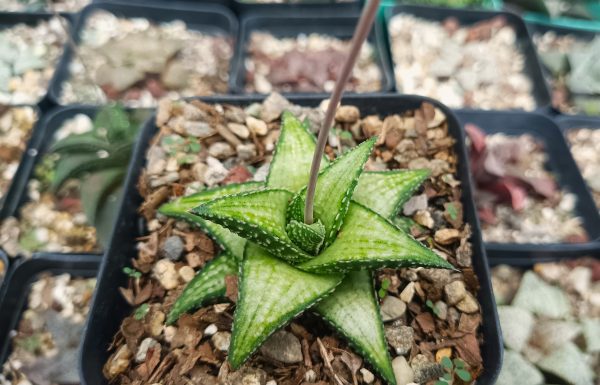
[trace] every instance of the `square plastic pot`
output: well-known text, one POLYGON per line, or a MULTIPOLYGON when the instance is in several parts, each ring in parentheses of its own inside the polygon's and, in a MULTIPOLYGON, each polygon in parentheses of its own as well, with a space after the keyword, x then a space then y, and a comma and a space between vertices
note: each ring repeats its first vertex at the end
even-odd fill
POLYGON ((541 244, 525 243, 521 244, 513 243, 485 243, 485 248, 490 258, 529 258, 568 257, 582 256, 600 249, 600 216, 596 207, 559 128, 551 119, 538 113, 489 111, 475 111, 459 110, 455 112, 462 124, 471 123, 477 125, 487 134, 501 133, 512 136, 527 134, 531 135, 542 143, 548 157, 547 168, 555 177, 559 187, 576 195, 577 199, 575 210, 575 214, 583 219, 583 225, 591 241, 584 243, 547 243, 541 244))
MULTIPOLYGON (((388 43, 388 49, 391 45, 391 38, 389 35, 387 27, 392 17, 402 13, 435 22, 441 22, 450 17, 454 18, 459 21, 461 26, 468 26, 500 16, 506 19, 508 25, 512 26, 516 34, 516 46, 525 57, 524 73, 531 81, 533 86, 532 95, 535 101, 537 109, 548 107, 551 102, 550 94, 531 38, 524 22, 519 16, 509 12, 499 11, 449 8, 428 6, 406 5, 397 5, 399 6, 387 7, 384 11, 384 25, 380 25, 379 28, 385 31, 385 37, 388 43)), ((391 53, 390 56, 390 67, 394 72, 394 65, 391 53)), ((397 87, 396 85, 396 91, 400 92, 397 87)))
MULTIPOLYGON (((242 16, 240 38, 236 48, 230 81, 230 89, 235 93, 244 94, 246 81, 245 59, 247 58, 247 47, 252 33, 260 31, 269 33, 278 38, 284 38, 295 37, 301 34, 317 33, 342 39, 351 39, 359 18, 359 12, 335 12, 335 5, 323 6, 323 10, 318 12, 301 8, 296 11, 292 8, 258 14, 252 13, 242 16)), ((393 75, 389 63, 388 52, 382 36, 375 27, 368 38, 374 49, 375 55, 374 59, 381 72, 382 77, 381 92, 390 91, 393 85, 393 75)), ((291 96, 304 94, 296 92, 283 94, 291 96)), ((312 93, 315 94, 326 95, 326 93, 312 93)))
POLYGON ((68 273, 75 277, 91 278, 96 276, 101 258, 100 256, 74 255, 69 256, 61 255, 46 255, 42 257, 17 262, 11 270, 0 290, 0 366, 6 361, 11 350, 11 342, 10 331, 16 329, 23 312, 27 307, 27 301, 31 286, 39 278, 41 273, 49 273, 53 275, 68 273))
MULTIPOLYGON (((122 271, 137 254, 136 239, 145 234, 145 223, 138 213, 138 208, 142 201, 137 189, 137 182, 146 162, 146 152, 150 142, 158 130, 153 119, 149 119, 144 127, 134 152, 125 185, 125 195, 121 204, 120 214, 115 227, 110 245, 106 253, 100 270, 96 293, 85 334, 81 359, 82 385, 99 385, 108 383, 102 374, 102 368, 109 355, 107 349, 120 326, 121 320, 131 313, 131 309, 120 294, 119 287, 126 286, 127 278, 122 271)), ((458 159, 458 176, 463 188, 461 200, 464 208, 465 220, 472 227, 473 267, 481 286, 477 297, 481 305, 483 322, 481 331, 484 339, 482 354, 485 371, 476 383, 490 385, 494 383, 502 364, 502 347, 498 320, 492 292, 486 254, 483 248, 478 221, 472 197, 471 182, 468 166, 464 135, 454 115, 448 108, 429 98, 414 96, 383 95, 375 97, 363 96, 353 96, 344 98, 343 103, 357 106, 363 114, 373 114, 388 115, 418 108, 424 102, 431 103, 442 111, 447 116, 450 134, 456 139, 455 149, 458 159)), ((231 97, 222 99, 205 97, 204 101, 245 106, 263 100, 258 97, 231 97)), ((288 99, 293 103, 305 106, 319 106, 322 97, 295 97, 288 99)))
MULTIPOLYGON (((93 3, 85 7, 78 16, 71 34, 75 43, 79 45, 81 32, 85 28, 87 19, 96 11, 106 11, 123 18, 143 18, 155 23, 160 23, 180 20, 186 23, 188 29, 214 35, 222 35, 230 37, 234 44, 237 40, 238 26, 237 20, 231 11, 221 5, 211 4, 194 6, 179 3, 159 5, 126 4, 117 2, 103 2, 99 3, 93 3)), ((57 70, 54 75, 50 84, 49 96, 54 104, 61 105, 60 98, 62 91, 62 84, 70 77, 69 66, 74 57, 72 47, 68 46, 65 50, 57 70)), ((230 72, 233 61, 230 65, 230 72)))

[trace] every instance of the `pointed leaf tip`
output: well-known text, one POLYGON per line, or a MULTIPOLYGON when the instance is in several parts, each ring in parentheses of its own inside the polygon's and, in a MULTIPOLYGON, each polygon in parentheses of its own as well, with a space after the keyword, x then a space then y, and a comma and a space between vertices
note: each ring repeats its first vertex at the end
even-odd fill
MULTIPOLYGON (((316 139, 312 133, 308 131, 304 124, 297 119, 290 111, 284 111, 282 117, 281 130, 270 167, 266 183, 269 188, 278 188, 285 189, 292 192, 296 192, 308 183, 313 154, 316 146, 316 139)), ((325 167, 328 163, 327 159, 324 157, 321 163, 321 169, 325 167)))
POLYGON ((430 170, 426 169, 419 169, 417 170, 400 170, 376 172, 364 172, 360 177, 352 198, 355 201, 371 209, 386 218, 391 219, 418 188, 427 178, 430 174, 430 170))
POLYGON ((249 243, 246 249, 245 259, 242 264, 239 297, 234 316, 232 336, 228 359, 234 369, 238 369, 269 336, 293 318, 331 292, 342 280, 342 275, 319 275, 303 272, 276 258, 257 245, 249 243))
POLYGON ((300 264, 298 268, 311 272, 344 272, 364 268, 395 267, 421 267, 455 269, 452 265, 416 240, 373 211, 353 201, 336 240, 316 257, 300 264))
POLYGON ((292 242, 287 234, 285 213, 289 202, 293 194, 285 190, 268 189, 253 192, 249 192, 226 196, 206 203, 191 210, 192 213, 226 228, 243 238, 250 240, 268 249, 278 257, 293 263, 308 259, 311 257, 303 251, 292 242))
POLYGON ((208 301, 223 297, 226 291, 225 277, 228 275, 236 275, 238 272, 238 266, 235 257, 227 253, 223 253, 208 263, 187 285, 182 293, 176 301, 168 315, 167 320, 167 324, 173 324, 183 314, 199 307, 208 301))
POLYGON ((325 298, 315 306, 315 310, 328 322, 349 340, 350 344, 359 352, 382 377, 387 383, 395 385, 396 381, 393 371, 378 304, 375 296, 371 272, 364 270, 359 270, 348 274, 332 294, 325 298))

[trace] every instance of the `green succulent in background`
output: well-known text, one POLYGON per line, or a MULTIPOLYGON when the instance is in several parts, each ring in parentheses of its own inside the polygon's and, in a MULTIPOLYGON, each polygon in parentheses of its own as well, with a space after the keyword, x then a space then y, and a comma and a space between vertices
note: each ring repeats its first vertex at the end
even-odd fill
POLYGON ((184 313, 225 294, 225 275, 239 274, 239 292, 228 359, 233 368, 239 368, 270 335, 299 314, 311 308, 348 339, 351 344, 377 371, 390 385, 395 382, 373 282, 372 269, 383 267, 422 267, 453 269, 452 265, 414 239, 391 221, 399 209, 429 175, 429 170, 408 170, 381 172, 363 172, 363 167, 370 155, 375 142, 373 137, 331 162, 324 159, 317 183, 314 205, 315 223, 304 224, 304 200, 316 138, 289 111, 282 114, 282 127, 266 183, 251 182, 212 189, 177 199, 160 207, 159 213, 184 220, 204 230, 222 247, 223 252, 197 274, 187 286, 170 311, 167 322, 172 324, 184 313))
POLYGON ((86 216, 88 223, 96 228, 98 240, 101 244, 106 245, 112 229, 112 222, 118 209, 118 202, 121 191, 121 186, 127 170, 141 116, 134 116, 125 111, 121 105, 109 105, 99 110, 94 119, 92 130, 81 134, 73 134, 53 144, 41 165, 55 161, 53 171, 49 171, 47 166, 37 170, 41 172, 51 181, 50 186, 51 191, 56 192, 64 186, 67 181, 74 179, 80 180, 80 196, 83 210, 86 216))

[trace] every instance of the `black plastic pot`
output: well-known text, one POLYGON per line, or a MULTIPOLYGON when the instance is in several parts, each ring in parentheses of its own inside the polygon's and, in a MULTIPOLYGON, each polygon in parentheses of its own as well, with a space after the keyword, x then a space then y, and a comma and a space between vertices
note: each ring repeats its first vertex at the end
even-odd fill
POLYGON ((49 273, 53 275, 68 273, 75 277, 91 278, 96 276, 101 258, 100 256, 64 255, 46 255, 46 256, 22 261, 17 263, 6 278, 5 284, 0 292, 0 364, 6 360, 11 350, 10 332, 16 328, 22 313, 27 308, 27 300, 31 286, 39 277, 43 273, 49 273))
POLYGON ((529 134, 542 142, 548 157, 547 167, 555 176, 560 187, 576 195, 577 199, 575 214, 583 219, 583 225, 591 241, 584 243, 549 243, 545 244, 485 243, 485 248, 490 258, 531 258, 568 257, 583 256, 600 249, 600 217, 597 209, 558 126, 550 119, 543 115, 535 113, 518 112, 476 111, 459 110, 455 112, 462 124, 472 123, 478 126, 488 134, 501 133, 513 136, 529 134))
MULTIPOLYGON (((121 271, 137 255, 136 238, 145 234, 145 226, 137 211, 142 201, 136 186, 141 172, 145 165, 147 148, 158 130, 153 119, 147 122, 141 134, 133 155, 125 186, 125 194, 113 236, 100 270, 97 291, 89 318, 80 361, 81 365, 82 383, 86 385, 98 385, 107 383, 102 374, 102 368, 108 357, 107 349, 123 318, 130 314, 131 309, 120 294, 118 288, 126 285, 128 277, 121 271)), ((499 372, 502 360, 502 348, 499 325, 493 298, 486 255, 483 248, 479 226, 472 197, 471 182, 463 133, 453 113, 446 107, 431 99, 417 96, 382 95, 377 97, 352 96, 344 98, 344 103, 354 105, 360 108, 363 114, 378 114, 385 115, 417 108, 425 101, 433 104, 443 111, 448 118, 450 133, 457 139, 455 147, 459 161, 458 175, 463 186, 462 203, 465 209, 465 219, 473 228, 473 267, 480 281, 480 289, 478 296, 483 312, 483 320, 482 331, 485 343, 482 347, 482 353, 485 370, 482 376, 478 380, 478 384, 493 384, 499 372)), ((205 98, 204 101, 243 105, 260 101, 260 98, 229 97, 225 99, 205 98)), ((318 106, 321 101, 321 97, 293 97, 289 101, 306 106, 318 106)))
MULTIPOLYGON (((101 10, 110 12, 119 17, 128 18, 143 18, 155 23, 160 23, 178 20, 184 21, 189 29, 215 35, 224 35, 229 37, 235 42, 237 37, 238 29, 237 20, 231 11, 221 5, 211 4, 196 6, 182 4, 162 5, 134 5, 115 2, 106 2, 104 3, 93 3, 85 7, 81 12, 73 28, 72 34, 74 42, 79 43, 81 33, 85 26, 87 18, 93 13, 101 10)), ((61 59, 60 64, 50 84, 49 96, 55 104, 61 105, 60 100, 62 84, 70 77, 69 65, 74 55, 72 47, 67 47, 61 59)))
POLYGON ((37 117, 37 120, 32 128, 29 139, 26 144, 25 150, 21 156, 20 162, 14 177, 3 197, 0 198, 0 220, 11 214, 16 204, 15 200, 19 199, 21 192, 20 185, 21 175, 24 173, 28 163, 35 157, 37 151, 32 147, 40 134, 41 128, 41 112, 37 106, 22 105, 14 106, 15 107, 29 107, 33 109, 37 117))
MULTIPOLYGON (((536 34, 542 35, 550 31, 554 32, 558 36, 570 35, 574 36, 578 39, 588 42, 593 40, 595 37, 600 35, 600 31, 595 31, 578 28, 571 28, 562 26, 558 26, 541 23, 537 23, 528 21, 526 25, 532 37, 536 34)), ((542 63, 541 59, 539 59, 542 69, 544 77, 547 83, 547 87, 551 90, 551 82, 552 76, 551 74, 542 63)), ((555 108, 553 105, 549 105, 550 113, 555 114, 563 113, 555 108)), ((600 97, 597 97, 598 103, 600 103, 600 97)), ((590 97, 594 95, 586 95, 590 97)), ((537 55, 537 48, 536 53, 537 55)))
MULTIPOLYGON (((236 93, 245 94, 244 88, 246 81, 246 71, 244 63, 247 56, 247 46, 252 33, 258 31, 268 32, 278 38, 295 37, 301 34, 317 33, 343 39, 351 39, 359 17, 359 12, 334 12, 333 6, 327 7, 322 11, 306 10, 293 12, 291 9, 261 14, 250 13, 242 17, 240 38, 236 50, 230 81, 230 89, 236 93)), ((368 40, 373 46, 375 54, 375 62, 379 66, 382 76, 381 91, 390 91, 393 86, 393 75, 390 65, 389 54, 384 42, 383 38, 376 28, 371 33, 368 40)), ((303 95, 293 92, 288 95, 303 95)))
MULTIPOLYGON (((10 216, 19 217, 21 208, 28 200, 27 188, 29 181, 33 178, 36 165, 43 157, 53 143, 54 134, 60 129, 65 121, 79 114, 83 114, 93 118, 99 108, 91 106, 82 106, 74 105, 74 106, 59 108, 53 110, 44 116, 39 122, 35 136, 31 138, 27 153, 28 155, 23 159, 16 177, 13 181, 11 188, 11 195, 10 200, 7 200, 7 204, 0 220, 10 216)), ((50 254, 60 254, 58 253, 34 252, 33 256, 46 256, 50 254)), ((99 253, 92 253, 89 255, 96 255, 99 253)))
MULTIPOLYGON (((34 27, 41 21, 46 21, 54 17, 54 14, 46 12, 0 12, 0 31, 6 28, 12 27, 22 23, 34 27)), ((45 110, 51 107, 51 103, 49 95, 49 89, 52 84, 52 79, 50 79, 47 92, 35 102, 39 105, 40 109, 45 110)), ((61 14, 68 22, 69 26, 71 28, 73 19, 69 14, 61 14)), ((57 72, 60 66, 61 58, 54 64, 57 72)))
POLYGON ((331 11, 338 14, 341 12, 352 12, 360 10, 361 6, 361 0, 347 0, 343 1, 333 0, 286 0, 282 3, 260 3, 255 0, 231 0, 232 5, 237 13, 242 14, 247 14, 254 13, 259 14, 285 12, 289 15, 300 13, 307 11, 327 12, 331 11))
MULTIPOLYGON (((524 72, 532 82, 533 86, 532 95, 535 100, 537 108, 542 108, 550 105, 551 99, 547 84, 543 76, 542 69, 529 33, 523 20, 515 14, 509 12, 468 9, 460 9, 428 6, 406 5, 399 5, 385 8, 384 15, 385 26, 378 27, 385 30, 385 35, 388 42, 388 47, 390 47, 390 38, 387 27, 391 18, 396 15, 403 13, 431 21, 442 22, 448 18, 452 17, 459 21, 462 26, 467 26, 499 16, 505 18, 508 24, 513 27, 516 34, 516 44, 519 51, 523 53, 525 60, 524 72)), ((394 69, 393 56, 389 54, 392 71, 394 69)))

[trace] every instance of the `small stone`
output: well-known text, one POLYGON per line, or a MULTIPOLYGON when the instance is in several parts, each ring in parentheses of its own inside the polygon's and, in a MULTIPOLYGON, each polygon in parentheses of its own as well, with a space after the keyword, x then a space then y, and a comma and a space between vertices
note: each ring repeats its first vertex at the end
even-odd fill
POLYGON ((310 369, 305 373, 304 378, 304 380, 307 382, 312 383, 316 381, 317 379, 317 375, 314 370, 310 369))
POLYGON ((224 142, 215 142, 209 146, 208 153, 212 156, 218 159, 225 159, 230 157, 235 154, 234 150, 228 143, 224 142))
POLYGON ((463 300, 467 293, 464 282, 459 280, 457 280, 447 284, 444 288, 444 292, 446 299, 447 303, 452 306, 463 300))
MULTIPOLYGON (((273 92, 266 98, 262 104, 262 110, 260 110, 260 117, 266 122, 271 122, 279 118, 284 110, 290 108, 290 102, 279 93, 273 92)), ((252 114, 248 107, 245 113, 253 115, 259 115, 257 114, 252 114)))
POLYGON ((362 129, 363 133, 366 137, 370 137, 380 135, 383 127, 383 123, 377 115, 370 115, 362 120, 362 129))
POLYGON ((249 138, 250 134, 249 130, 244 124, 234 123, 228 123, 227 126, 236 136, 242 139, 246 139, 249 138))
POLYGON ((574 290, 574 291, 583 296, 584 296, 589 292, 592 281, 592 271, 590 268, 582 266, 577 266, 569 272, 565 278, 565 282, 564 286, 568 289, 574 290))
POLYGON ((406 360, 406 358, 402 356, 398 356, 392 360, 392 366, 397 385, 407 385, 413 382, 414 378, 414 374, 413 370, 406 360))
POLYGON ((215 349, 225 352, 228 351, 230 343, 231 338, 231 334, 229 332, 219 331, 220 332, 216 332, 211 338, 211 341, 215 349))
POLYGON ((552 351, 569 342, 572 341, 581 333, 582 329, 580 325, 576 322, 572 321, 542 319, 536 321, 531 334, 531 341, 535 341, 535 347, 547 351, 552 351))
POLYGON ((267 374, 264 370, 255 368, 243 368, 228 375, 224 385, 266 385, 267 374))
POLYGON ((117 352, 113 354, 105 365, 103 371, 107 378, 112 379, 116 377, 120 374, 124 372, 129 366, 131 361, 132 355, 126 344, 120 347, 117 352))
POLYGON ((451 358, 452 354, 452 348, 450 347, 446 347, 448 348, 443 348, 438 350, 435 355, 435 358, 437 363, 441 363, 441 362, 444 357, 451 358))
POLYGON ((525 359, 518 353, 508 350, 504 351, 504 358, 501 370, 495 385, 513 385, 517 384, 522 385, 539 385, 544 382, 544 378, 541 372, 533 365, 525 359))
POLYGON ((209 124, 205 122, 195 121, 187 121, 183 123, 183 128, 186 134, 189 136, 200 138, 205 138, 214 135, 216 131, 209 124))
POLYGON ((267 381, 265 385, 277 385, 277 382, 274 380, 269 380, 271 381, 267 381))
POLYGON ((178 261, 183 253, 184 247, 184 243, 179 236, 174 235, 167 238, 164 243, 162 249, 162 256, 172 261, 178 261))
POLYGON ((175 268, 175 264, 167 259, 158 260, 153 268, 153 275, 160 283, 166 290, 171 290, 177 287, 179 282, 178 278, 178 274, 175 268))
POLYGON ((566 343, 536 364, 543 370, 550 373, 562 379, 569 384, 578 385, 594 385, 594 373, 587 363, 587 357, 578 348, 574 343, 566 343))
POLYGON ((408 284, 403 290, 400 295, 400 299, 404 302, 409 304, 412 300, 414 296, 415 292, 415 283, 413 282, 409 282, 408 284))
POLYGON ((545 282, 532 271, 527 271, 523 276, 520 286, 511 305, 528 310, 540 316, 545 316, 549 318, 558 319, 567 317, 571 312, 569 301, 564 291, 545 282))
POLYGON ((229 172, 223 165, 219 160, 210 156, 206 158, 207 167, 206 171, 204 175, 204 182, 208 187, 212 187, 220 182, 226 178, 229 172))
POLYGON ((212 336, 218 332, 218 329, 216 325, 214 324, 209 324, 205 329, 203 333, 206 336, 212 336))
POLYGON ((195 275, 195 271, 189 266, 184 266, 179 269, 179 274, 182 279, 186 282, 190 282, 194 277, 195 275))
POLYGON ((443 376, 444 372, 443 367, 439 364, 430 361, 426 356, 422 354, 418 354, 412 359, 411 363, 411 367, 414 373, 414 382, 421 383, 427 383, 427 382, 440 377, 443 376))
POLYGON ((249 160, 256 156, 257 153, 255 144, 250 143, 248 144, 242 144, 237 146, 236 149, 238 156, 239 160, 249 160))
POLYGON ((164 330, 164 336, 165 342, 170 343, 171 343, 174 337, 177 332, 177 328, 174 326, 166 326, 164 330))
POLYGON ((404 355, 409 353, 412 347, 414 339, 414 331, 412 327, 408 326, 403 326, 385 325, 385 332, 386 338, 388 342, 395 350, 396 354, 400 355, 404 355))
POLYGON ((363 382, 367 384, 371 384, 375 379, 375 378, 374 374, 367 369, 366 368, 362 368, 361 367, 360 372, 362 376, 363 382))
POLYGON ((441 229, 436 231, 434 235, 434 240, 438 243, 444 245, 448 245, 460 239, 460 231, 456 229, 447 228, 445 229, 441 229))
POLYGON ((354 106, 348 105, 340 106, 337 110, 335 116, 335 120, 344 123, 353 123, 357 121, 360 117, 360 112, 358 108, 354 106))
POLYGON ((148 350, 153 349, 157 349, 160 351, 161 347, 160 343, 152 338, 147 338, 143 339, 139 346, 135 358, 135 362, 140 363, 145 362, 148 350))
POLYGON ((428 206, 428 199, 426 194, 420 194, 410 198, 403 206, 403 214, 406 216, 411 216, 415 213, 420 210, 426 210, 428 206))
POLYGON ((251 132, 257 135, 262 136, 266 135, 268 133, 268 129, 267 124, 263 121, 255 118, 251 116, 247 116, 246 119, 246 125, 251 132))
POLYGON ((398 319, 403 316, 406 311, 407 306, 403 301, 393 296, 386 296, 382 303, 380 308, 382 319, 385 322, 394 320, 398 319))
POLYGON ((464 299, 457 303, 456 306, 461 312, 470 314, 473 313, 477 312, 479 309, 479 305, 477 301, 474 296, 470 293, 467 293, 464 299))
POLYGON ((418 272, 421 277, 432 283, 437 287, 441 288, 450 282, 451 278, 450 271, 443 269, 422 269, 418 271, 418 272))
POLYGON ((413 218, 418 224, 427 228, 431 229, 434 227, 435 223, 432 217, 430 212, 426 210, 420 210, 415 213, 415 214, 413 218))
POLYGON ((281 330, 274 334, 261 346, 260 351, 262 354, 272 359, 285 363, 290 364, 302 362, 303 360, 302 348, 300 342, 296 336, 284 330, 281 330))
POLYGON ((506 347, 514 350, 520 352, 526 344, 532 332, 534 324, 534 317, 529 311, 519 308, 511 306, 498 306, 498 313, 502 331, 503 340, 506 347))
POLYGON ((442 320, 446 320, 448 315, 448 305, 444 302, 440 300, 435 302, 434 305, 437 310, 436 314, 435 312, 436 317, 442 320))

